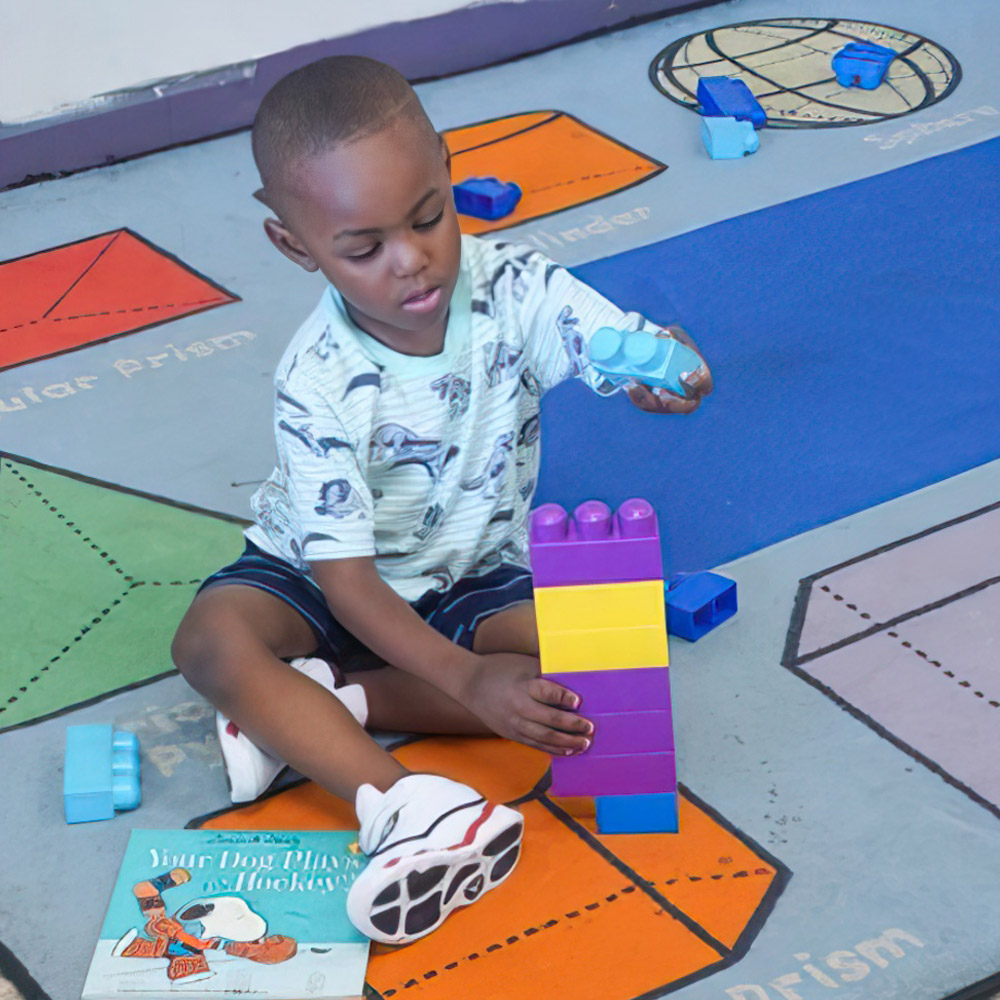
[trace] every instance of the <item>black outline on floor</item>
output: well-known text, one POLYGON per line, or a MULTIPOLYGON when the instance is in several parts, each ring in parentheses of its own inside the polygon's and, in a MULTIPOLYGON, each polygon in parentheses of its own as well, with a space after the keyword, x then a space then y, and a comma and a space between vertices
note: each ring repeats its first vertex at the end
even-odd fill
POLYGON ((1000 971, 963 988, 942 998, 942 1000, 993 1000, 1000 992, 1000 971))
MULTIPOLYGON (((866 725, 873 731, 995 816, 1000 818, 1000 805, 987 799, 952 775, 940 765, 897 736, 880 723, 802 668, 801 664, 817 658, 813 653, 798 655, 798 650, 814 584, 819 580, 849 566, 874 558, 884 553, 960 523, 976 518, 1000 508, 998 501, 881 546, 805 577, 800 580, 791 612, 781 664, 795 675, 825 695, 846 712, 866 725)), ((877 623, 873 628, 849 637, 847 641, 832 644, 823 651, 828 652, 878 631, 888 623, 877 623)), ((932 610, 967 594, 963 591, 918 610, 922 612, 932 610)), ((972 592, 976 592, 997 581, 986 581, 968 588, 972 592)), ((905 618, 916 616, 908 613, 905 618)))
POLYGON ((11 950, 0 940, 0 975, 4 976, 18 991, 19 995, 15 1000, 52 1000, 11 950))
POLYGON ((229 301, 212 303, 187 311, 182 314, 155 320, 147 324, 71 347, 40 355, 4 366, 0 365, 0 372, 11 371, 23 366, 42 360, 76 352, 90 347, 217 308, 243 301, 241 297, 186 263, 181 258, 159 246, 129 227, 125 226, 116 229, 88 236, 62 244, 41 249, 16 257, 0 261, 1 267, 108 236, 113 237, 109 242, 55 303, 43 316, 47 316, 112 245, 122 233, 127 233, 145 246, 229 298, 229 301))
MULTIPOLYGON (((670 167, 654 157, 589 124, 582 119, 568 112, 546 108, 522 111, 443 129, 442 134, 508 120, 524 115, 547 114, 552 117, 509 134, 516 135, 539 128, 561 117, 570 119, 588 131, 645 160, 655 168, 640 178, 616 189, 604 192, 589 199, 526 218, 512 220, 482 231, 483 236, 521 225, 525 225, 591 204, 632 189, 661 174, 670 167)), ((465 150, 453 151, 453 155, 501 142, 510 137, 505 135, 465 150)))
MULTIPOLYGON (((802 15, 802 20, 827 20, 828 26, 796 39, 781 43, 775 49, 826 32, 855 40, 855 36, 833 30, 834 26, 846 21, 854 21, 915 37, 919 40, 897 54, 896 58, 905 62, 916 75, 923 78, 925 98, 919 105, 898 113, 881 114, 861 120, 833 122, 799 121, 782 119, 768 120, 766 126, 779 129, 840 128, 873 125, 905 116, 938 103, 949 97, 962 79, 962 68, 954 54, 938 42, 910 30, 856 18, 827 18, 802 15), (951 78, 942 93, 934 97, 927 90, 927 77, 906 57, 924 43, 934 46, 950 60, 953 70, 951 78)), ((704 37, 708 46, 718 53, 720 58, 773 85, 766 77, 739 63, 738 59, 755 53, 745 53, 736 59, 717 51, 710 37, 717 30, 759 26, 769 26, 808 30, 806 25, 783 24, 788 18, 767 18, 721 25, 680 38, 661 49, 650 63, 647 75, 654 88, 673 102, 695 112, 698 106, 696 96, 676 79, 672 69, 665 66, 683 46, 696 37, 704 37), (681 100, 665 88, 657 78, 661 68, 665 77, 681 92, 688 95, 689 100, 681 100)), ((809 101, 836 107, 841 107, 801 93, 795 88, 780 87, 775 93, 787 93, 798 94, 809 101)), ((855 108, 841 109, 858 115, 867 113, 855 108)), ((815 85, 821 81, 813 81, 809 86, 815 85)))
MULTIPOLYGON (((42 472, 55 474, 81 483, 155 502, 167 506, 244 527, 251 523, 244 519, 198 507, 192 504, 174 500, 35 461, 7 451, 0 451, 0 476, 2 472, 4 459, 36 469, 42 472)), ((98 703, 112 696, 143 687, 177 674, 177 669, 171 669, 61 708, 49 713, 6 726, 0 725, 0 734, 28 727, 98 703)))
MULTIPOLYGON (((672 993, 738 963, 746 954, 763 927, 792 876, 792 870, 760 844, 735 826, 716 810, 682 784, 678 783, 678 790, 685 798, 756 855, 762 863, 774 869, 774 877, 731 949, 718 941, 650 882, 622 861, 588 830, 546 794, 552 782, 550 768, 529 792, 508 802, 512 807, 535 801, 585 842, 592 851, 616 870, 711 949, 720 954, 720 959, 688 975, 634 997, 630 1000, 649 1000, 672 993)), ((201 829, 207 821, 238 811, 252 803, 240 803, 229 805, 191 819, 185 825, 185 829, 201 829)), ((299 778, 266 792, 253 802, 265 801, 306 783, 307 779, 299 778)), ((405 736, 389 745, 390 750, 426 739, 423 735, 405 736)), ((365 1000, 385 1000, 384 995, 365 982, 365 1000)), ((391 996, 396 998, 401 991, 393 988, 391 996)))

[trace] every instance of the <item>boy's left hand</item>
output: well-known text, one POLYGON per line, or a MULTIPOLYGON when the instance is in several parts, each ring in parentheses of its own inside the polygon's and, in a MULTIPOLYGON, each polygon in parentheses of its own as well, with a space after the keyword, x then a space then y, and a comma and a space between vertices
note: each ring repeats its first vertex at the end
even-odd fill
POLYGON ((653 387, 635 382, 626 392, 632 404, 646 412, 684 414, 693 413, 700 405, 703 398, 711 393, 714 386, 711 371, 694 342, 684 329, 678 326, 665 328, 673 338, 695 351, 703 359, 699 368, 683 377, 682 381, 686 388, 686 394, 682 396, 660 387, 653 387))

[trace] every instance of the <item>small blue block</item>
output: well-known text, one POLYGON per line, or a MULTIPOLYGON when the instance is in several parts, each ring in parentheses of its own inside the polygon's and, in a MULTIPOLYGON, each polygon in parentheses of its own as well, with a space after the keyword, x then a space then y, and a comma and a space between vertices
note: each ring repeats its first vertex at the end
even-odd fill
POLYGON ((714 159, 724 159, 741 158, 754 152, 759 148, 759 139, 749 121, 739 121, 732 117, 704 117, 702 121, 702 138, 709 155, 714 159))
POLYGON ((504 217, 512 212, 522 196, 521 190, 517 184, 501 181, 495 177, 478 178, 474 177, 453 185, 456 207, 458 213, 488 220, 493 220, 504 217))
POLYGON ((735 581, 711 572, 699 572, 691 574, 681 573, 672 575, 666 586, 665 592, 668 633, 694 642, 721 623, 737 613, 737 590, 735 581))
POLYGON ((603 327, 594 333, 588 344, 588 353, 591 364, 600 373, 614 382, 624 383, 632 379, 645 385, 665 388, 678 395, 685 396, 686 392, 680 376, 696 371, 703 363, 699 355, 682 343, 670 337, 658 336, 648 331, 620 331, 611 327, 603 327))
POLYGON ((115 811, 135 809, 141 801, 139 744, 135 734, 125 731, 114 731, 110 725, 82 725, 67 727, 64 774, 64 806, 67 824, 113 818, 115 811))
POLYGON ((723 76, 699 78, 696 94, 702 116, 719 117, 732 117, 738 120, 751 122, 754 128, 760 128, 766 125, 766 113, 754 96, 749 87, 740 79, 723 76))
POLYGON ((597 827, 600 834, 649 833, 677 833, 679 828, 676 792, 642 794, 595 796, 597 827))
POLYGON ((894 49, 867 42, 851 42, 835 53, 832 59, 832 66, 839 84, 846 87, 854 86, 870 90, 876 89, 883 81, 889 66, 897 54, 894 49))

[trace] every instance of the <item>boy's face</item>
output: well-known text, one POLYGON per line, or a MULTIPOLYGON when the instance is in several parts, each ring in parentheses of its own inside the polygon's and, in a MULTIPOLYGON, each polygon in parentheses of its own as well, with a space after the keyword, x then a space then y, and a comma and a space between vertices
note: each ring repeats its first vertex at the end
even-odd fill
POLYGON ((339 290, 355 323, 375 338, 404 354, 436 354, 442 347, 450 300, 457 280, 460 258, 460 233, 451 187, 447 149, 442 140, 403 117, 381 132, 312 156, 300 162, 284 177, 279 190, 266 192, 283 217, 264 222, 268 235, 281 252, 309 271, 319 270, 339 290))

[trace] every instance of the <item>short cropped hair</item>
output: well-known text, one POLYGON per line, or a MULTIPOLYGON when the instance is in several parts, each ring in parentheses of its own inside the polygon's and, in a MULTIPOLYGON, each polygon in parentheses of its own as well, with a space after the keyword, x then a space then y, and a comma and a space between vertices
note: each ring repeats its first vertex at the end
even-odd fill
POLYGON ((424 125, 433 136, 434 130, 414 90, 405 77, 392 67, 373 59, 359 56, 332 56, 313 62, 283 77, 266 94, 256 114, 252 130, 252 150, 264 189, 275 184, 287 168, 306 158, 377 133, 404 115, 424 125))

